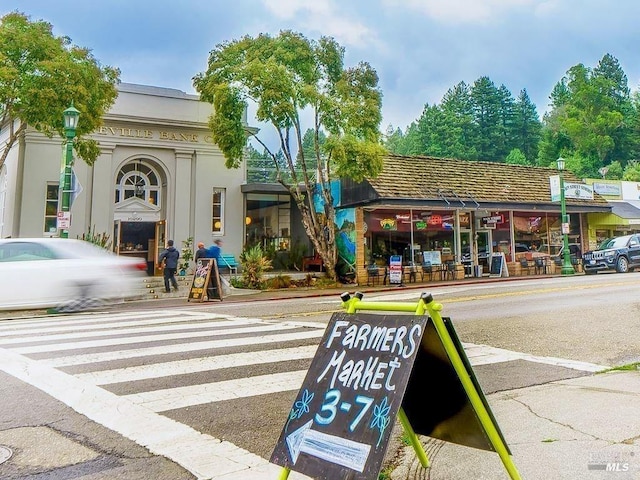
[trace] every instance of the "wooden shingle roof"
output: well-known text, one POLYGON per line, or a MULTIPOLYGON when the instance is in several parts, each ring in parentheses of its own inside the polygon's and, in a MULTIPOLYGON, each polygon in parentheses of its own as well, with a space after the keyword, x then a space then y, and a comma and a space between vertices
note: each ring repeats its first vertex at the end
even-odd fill
MULTIPOLYGON (((401 201, 407 202, 414 201, 418 203, 446 202, 443 198, 448 199, 454 207, 459 198, 470 207, 476 206, 475 202, 483 206, 523 207, 559 209, 558 202, 551 202, 550 177, 559 174, 555 168, 548 168, 513 165, 503 163, 449 159, 421 156, 407 156, 387 155, 384 160, 383 172, 377 178, 366 180, 372 190, 366 203, 385 203, 401 201)), ((594 200, 566 198, 567 211, 610 211, 610 205, 600 196, 594 193, 594 200)), ((583 183, 572 172, 564 171, 564 182, 583 183)), ((363 203, 352 197, 352 203, 363 203)))

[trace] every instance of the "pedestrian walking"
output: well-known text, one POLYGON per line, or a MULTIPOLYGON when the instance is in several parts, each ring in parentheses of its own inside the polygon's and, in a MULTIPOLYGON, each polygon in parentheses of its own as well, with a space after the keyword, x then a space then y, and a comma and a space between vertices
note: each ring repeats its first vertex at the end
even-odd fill
POLYGON ((196 262, 200 258, 205 258, 209 255, 207 255, 208 252, 203 242, 199 242, 197 245, 197 250, 194 257, 196 262))
POLYGON ((173 240, 167 240, 167 248, 160 254, 159 263, 164 263, 164 270, 163 270, 165 289, 166 294, 170 292, 170 283, 176 292, 178 289, 178 284, 175 275, 177 269, 180 253, 174 246, 173 240))
POLYGON ((220 239, 216 239, 211 247, 209 247, 207 257, 216 259, 216 262, 219 263, 220 255, 221 257, 222 240, 220 239))

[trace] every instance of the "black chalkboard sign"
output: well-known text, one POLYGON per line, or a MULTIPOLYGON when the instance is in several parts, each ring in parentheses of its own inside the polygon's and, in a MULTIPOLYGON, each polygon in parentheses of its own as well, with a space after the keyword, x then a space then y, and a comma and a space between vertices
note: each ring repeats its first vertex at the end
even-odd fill
POLYGON ((209 285, 211 272, 212 260, 214 259, 201 258, 196 261, 196 266, 192 282, 187 300, 190 301, 194 300, 202 302, 206 294, 206 286, 209 285))
POLYGON ((216 260, 212 258, 201 258, 197 260, 194 275, 187 300, 190 301, 194 300, 202 302, 206 296, 208 300, 215 299, 222 300, 222 294, 221 283, 216 260))
POLYGON ((271 457, 272 463, 297 471, 319 480, 332 480, 346 478, 357 480, 374 480, 378 478, 391 432, 417 355, 428 316, 334 313, 329 323, 271 457))
POLYGON ((496 253, 492 254, 491 258, 490 269, 490 276, 502 276, 502 271, 505 261, 504 255, 501 251, 500 253, 496 253))

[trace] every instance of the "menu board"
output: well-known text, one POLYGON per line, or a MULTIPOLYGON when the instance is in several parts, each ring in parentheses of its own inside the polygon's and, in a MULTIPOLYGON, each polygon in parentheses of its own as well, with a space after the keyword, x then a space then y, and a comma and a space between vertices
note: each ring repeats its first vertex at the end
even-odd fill
POLYGON ((398 255, 390 255, 389 274, 389 284, 402 284, 402 256, 398 255))
POLYGON ((206 296, 208 300, 215 298, 222 300, 221 288, 219 274, 215 259, 211 258, 201 258, 196 261, 196 266, 192 282, 187 300, 190 301, 194 300, 202 302, 206 296))
POLYGON ((418 315, 394 315, 334 313, 330 321, 300 390, 293 404, 271 458, 271 462, 305 474, 317 480, 331 480, 347 478, 354 480, 377 480, 387 446, 421 342, 429 317, 418 315))

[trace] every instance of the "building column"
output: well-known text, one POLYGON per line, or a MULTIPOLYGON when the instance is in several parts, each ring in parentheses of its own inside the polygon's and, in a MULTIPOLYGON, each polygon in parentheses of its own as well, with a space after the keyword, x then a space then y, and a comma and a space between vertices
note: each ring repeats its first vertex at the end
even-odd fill
MULTIPOLYGON (((89 230, 94 226, 97 233, 106 233, 112 236, 113 232, 114 193, 115 185, 112 169, 113 154, 115 148, 115 144, 106 144, 101 142, 100 147, 100 154, 92 168, 93 174, 91 185, 87 189, 86 194, 90 204, 87 209, 90 213, 87 220, 89 230)), ((112 239, 114 246, 117 239, 112 239)))
POLYGON ((175 170, 174 199, 173 220, 171 228, 174 238, 176 248, 180 249, 183 241, 194 234, 191 220, 193 207, 192 202, 192 189, 196 187, 192 183, 192 159, 194 154, 194 150, 181 150, 175 149, 176 166, 175 170))

